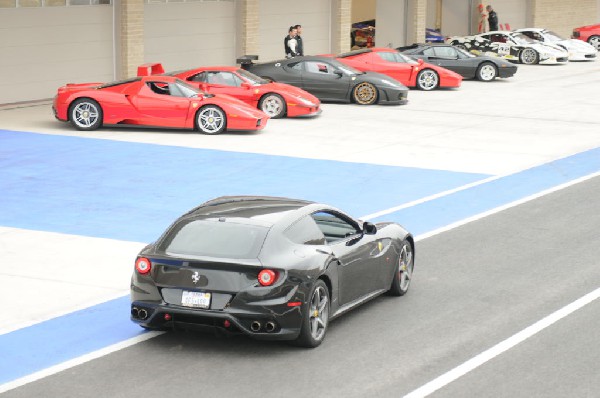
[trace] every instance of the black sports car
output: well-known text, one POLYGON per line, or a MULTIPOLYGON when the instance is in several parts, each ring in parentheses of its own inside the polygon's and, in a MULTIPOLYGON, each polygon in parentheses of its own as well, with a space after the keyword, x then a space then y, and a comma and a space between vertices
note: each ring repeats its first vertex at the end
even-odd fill
POLYGON ((377 223, 361 222, 330 206, 302 200, 282 198, 241 196, 217 198, 200 205, 177 219, 157 241, 144 248, 137 257, 131 283, 131 320, 148 329, 214 327, 233 333, 243 333, 258 339, 293 340, 301 346, 316 347, 323 341, 330 320, 355 307, 383 293, 400 296, 407 292, 413 274, 415 246, 412 235, 397 223, 377 223))
POLYGON ((237 60, 244 69, 269 80, 290 84, 301 88, 311 93, 322 101, 341 102, 354 102, 361 105, 380 104, 403 104, 407 103, 408 88, 401 83, 385 75, 372 72, 362 72, 329 57, 319 56, 308 56, 286 59, 265 63, 256 64, 252 62, 257 56, 246 56, 237 60))
POLYGON ((497 57, 483 56, 476 56, 462 49, 449 44, 427 43, 422 44, 414 44, 409 46, 396 48, 401 52, 411 57, 424 60, 426 62, 438 65, 451 70, 469 79, 475 78, 482 81, 493 81, 496 77, 505 78, 513 76, 517 70, 517 66, 510 62, 497 57))

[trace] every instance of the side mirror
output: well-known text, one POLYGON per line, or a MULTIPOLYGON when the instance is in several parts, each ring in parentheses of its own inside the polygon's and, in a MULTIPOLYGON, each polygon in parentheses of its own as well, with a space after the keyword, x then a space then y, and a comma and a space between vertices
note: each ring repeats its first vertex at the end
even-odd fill
POLYGON ((368 222, 364 222, 363 225, 363 230, 364 234, 372 235, 377 233, 377 228, 375 225, 375 224, 368 222))
POLYGON ((207 83, 204 82, 200 84, 200 89, 203 91, 208 92, 208 90, 209 88, 207 83))
POLYGON ((423 59, 418 59, 417 61, 419 65, 422 65, 424 63, 423 59))
POLYGON ((253 86, 250 83, 246 82, 242 82, 241 85, 241 87, 247 89, 249 89, 253 86))
POLYGON ((339 70, 334 70, 334 74, 338 76, 340 78, 345 74, 341 71, 339 70))

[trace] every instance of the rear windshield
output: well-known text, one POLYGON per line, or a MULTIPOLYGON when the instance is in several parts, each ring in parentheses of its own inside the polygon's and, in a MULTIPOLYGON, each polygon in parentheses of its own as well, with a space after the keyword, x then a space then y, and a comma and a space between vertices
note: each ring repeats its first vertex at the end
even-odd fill
POLYGON ((172 229, 159 245, 158 250, 174 256, 204 256, 222 258, 245 259, 252 259, 257 258, 268 231, 267 227, 245 224, 240 224, 228 221, 224 222, 203 220, 183 220, 172 229))

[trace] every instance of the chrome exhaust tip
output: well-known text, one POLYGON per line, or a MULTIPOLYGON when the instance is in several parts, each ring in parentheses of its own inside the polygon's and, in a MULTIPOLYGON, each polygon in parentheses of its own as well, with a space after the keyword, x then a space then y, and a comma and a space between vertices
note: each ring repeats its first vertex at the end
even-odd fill
POLYGON ((138 317, 143 320, 145 320, 148 316, 148 312, 144 309, 143 308, 138 310, 138 317))
POLYGON ((265 330, 268 332, 273 332, 275 330, 276 326, 274 322, 270 321, 265 324, 265 330))
POLYGON ((261 323, 258 321, 253 321, 250 326, 251 331, 256 332, 258 332, 261 328, 261 323))
POLYGON ((138 310, 138 308, 136 307, 134 307, 131 309, 131 313, 132 317, 137 318, 139 317, 138 310))

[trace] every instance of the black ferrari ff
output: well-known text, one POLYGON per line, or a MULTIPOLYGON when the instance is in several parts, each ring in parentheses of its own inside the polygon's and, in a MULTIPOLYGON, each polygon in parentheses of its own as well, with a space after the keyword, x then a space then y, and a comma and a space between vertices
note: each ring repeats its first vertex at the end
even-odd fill
POLYGON ((332 58, 323 56, 308 56, 285 59, 264 63, 254 63, 258 56, 243 56, 237 60, 241 67, 257 75, 269 80, 297 86, 314 95, 322 101, 329 102, 353 102, 361 105, 382 104, 407 104, 408 88, 396 80, 380 73, 359 71, 332 58))
POLYGON ((483 81, 493 81, 496 77, 505 78, 513 76, 517 71, 517 66, 501 58, 482 55, 476 56, 462 49, 449 44, 441 43, 424 43, 422 44, 413 44, 409 46, 396 48, 402 53, 416 59, 421 59, 426 62, 434 64, 453 71, 468 79, 477 79, 483 81))
POLYGON ((200 205, 178 218, 157 241, 145 247, 138 255, 131 282, 131 320, 144 328, 160 330, 179 328, 216 328, 233 333, 242 333, 258 339, 289 340, 306 347, 316 347, 323 341, 330 321, 349 310, 383 293, 399 296, 406 294, 411 281, 414 266, 415 244, 412 235, 396 223, 385 222, 374 224, 357 220, 333 207, 304 200, 270 197, 239 196, 218 198, 200 205))

